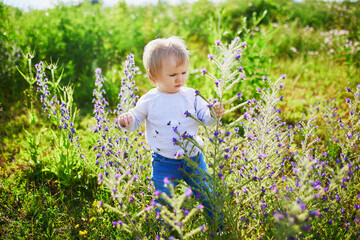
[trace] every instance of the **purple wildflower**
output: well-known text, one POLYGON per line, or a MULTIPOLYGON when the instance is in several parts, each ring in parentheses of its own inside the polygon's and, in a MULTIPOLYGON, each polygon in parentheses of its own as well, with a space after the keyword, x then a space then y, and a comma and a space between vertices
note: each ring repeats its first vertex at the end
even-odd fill
POLYGON ((306 208, 306 204, 302 204, 304 203, 300 204, 300 208, 303 212, 306 208))
POLYGON ((284 219, 284 215, 279 213, 274 213, 274 218, 278 221, 280 221, 284 219))
POLYGON ((100 68, 96 68, 95 71, 96 74, 101 74, 101 69, 100 68))
POLYGON ((206 225, 202 225, 200 228, 202 232, 206 231, 206 225))
POLYGON ((185 192, 186 197, 190 197, 192 195, 192 191, 190 187, 186 189, 185 192))
POLYGON ((184 154, 181 152, 177 151, 174 156, 176 157, 174 158, 179 158, 184 154))
POLYGON ((165 176, 164 180, 163 180, 165 185, 170 184, 170 182, 167 176, 166 178, 165 176))
POLYGON ((200 210, 204 209, 204 206, 201 204, 199 204, 196 208, 200 210))
POLYGON ((309 212, 314 216, 320 216, 321 214, 319 210, 314 210, 309 212))
POLYGON ((311 230, 311 225, 304 225, 303 227, 304 231, 306 231, 307 232, 311 230))

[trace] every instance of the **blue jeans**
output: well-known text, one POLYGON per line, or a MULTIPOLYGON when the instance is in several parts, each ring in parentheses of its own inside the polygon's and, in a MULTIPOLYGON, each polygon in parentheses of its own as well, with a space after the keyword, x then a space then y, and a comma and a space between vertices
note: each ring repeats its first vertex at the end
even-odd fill
MULTIPOLYGON (((208 216, 211 220, 214 216, 214 206, 208 201, 205 193, 211 194, 212 190, 209 184, 211 180, 208 178, 209 174, 206 164, 201 153, 198 155, 190 159, 196 166, 185 159, 170 159, 162 156, 156 153, 152 153, 152 180, 154 184, 156 190, 161 193, 165 193, 171 198, 171 193, 169 188, 164 186, 164 178, 166 177, 170 180, 174 187, 178 185, 182 179, 191 187, 192 191, 195 196, 201 203, 204 206, 208 216)), ((161 201, 167 205, 170 205, 164 201, 165 200, 161 198, 154 201, 159 204, 161 201)), ((156 211, 160 211, 158 208, 156 211)))

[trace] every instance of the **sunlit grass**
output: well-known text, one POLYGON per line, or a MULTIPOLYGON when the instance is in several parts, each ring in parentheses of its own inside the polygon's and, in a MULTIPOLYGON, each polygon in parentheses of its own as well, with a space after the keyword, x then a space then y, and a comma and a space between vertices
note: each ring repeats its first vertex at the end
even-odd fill
POLYGON ((287 120, 294 122, 302 118, 301 114, 306 112, 307 108, 319 102, 324 102, 330 99, 337 98, 336 102, 342 107, 346 106, 345 100, 346 92, 345 88, 350 87, 354 88, 360 82, 359 69, 357 69, 345 64, 341 64, 335 59, 330 58, 327 56, 301 56, 291 59, 292 60, 281 58, 274 60, 276 62, 276 66, 271 70, 271 74, 275 76, 281 73, 286 73, 288 76, 285 81, 284 96, 284 101, 281 105, 287 120))
MULTIPOLYGON (((336 115, 333 119, 320 117, 323 113, 319 112, 317 124, 322 128, 315 133, 323 141, 315 146, 319 154, 329 154, 318 156, 336 171, 344 165, 338 162, 341 157, 341 145, 333 134, 339 134, 341 124, 351 119, 346 99, 352 95, 344 88, 349 87, 354 91, 360 82, 358 32, 357 27, 359 8, 344 5, 326 8, 327 4, 314 4, 317 8, 309 1, 297 8, 285 1, 279 3, 260 1, 232 1, 221 9, 207 1, 200 1, 193 5, 183 4, 180 11, 165 4, 157 7, 131 7, 121 4, 110 9, 88 3, 77 6, 25 13, 12 9, 7 9, 0 2, 0 9, 7 20, 3 22, 4 31, 0 39, 2 63, 0 105, 0 233, 10 239, 114 239, 119 236, 130 238, 134 236, 113 225, 120 218, 117 214, 99 205, 100 200, 107 203, 114 203, 108 189, 97 183, 97 174, 81 165, 81 177, 71 174, 64 179, 57 169, 61 169, 57 163, 59 148, 51 132, 57 133, 57 127, 50 124, 42 109, 42 103, 35 101, 33 122, 29 117, 29 89, 24 91, 28 86, 15 67, 27 73, 27 68, 19 59, 20 48, 25 53, 27 49, 35 49, 37 54, 34 60, 45 58, 59 59, 60 68, 64 68, 64 85, 75 82, 76 105, 80 107, 75 124, 78 134, 82 137, 81 148, 89 160, 87 164, 94 164, 96 152, 92 150, 98 138, 93 132, 96 124, 91 116, 91 92, 93 85, 93 71, 97 66, 106 70, 104 87, 111 106, 115 106, 121 78, 122 62, 128 52, 133 52, 142 73, 136 77, 140 95, 149 90, 150 86, 142 68, 141 59, 142 49, 145 43, 153 38, 177 34, 183 37, 189 44, 192 65, 188 85, 197 89, 206 96, 213 96, 214 92, 210 83, 201 76, 201 68, 210 66, 206 58, 208 52, 213 53, 213 43, 216 38, 229 39, 240 34, 244 15, 251 22, 251 14, 261 15, 264 10, 268 12, 262 23, 257 27, 249 25, 250 33, 248 53, 249 59, 243 59, 247 80, 232 89, 232 94, 240 92, 250 98, 261 99, 255 88, 266 86, 260 76, 265 75, 273 80, 284 73, 288 76, 283 80, 285 86, 281 93, 283 101, 278 103, 282 111, 280 115, 287 124, 295 125, 300 120, 310 116, 311 106, 335 98, 342 123, 336 115), (319 12, 300 13, 309 9, 319 12), (333 16, 333 21, 320 22, 333 16), (304 26, 305 22, 314 26, 304 26)), ((359 178, 356 178, 344 198, 344 208, 350 211, 343 215, 340 208, 333 212, 341 217, 335 219, 333 227, 327 223, 319 227, 319 233, 332 239, 340 239, 344 235, 349 239, 358 237, 359 217, 357 213, 359 203, 359 178)), ((258 228, 258 236, 271 238, 279 229, 271 225, 258 228)), ((291 177, 293 165, 300 159, 290 155, 284 173, 291 177)), ((184 231, 200 226, 205 222, 199 213, 184 231)), ((258 226, 256 222, 252 222, 247 229, 238 229, 240 235, 253 240, 255 235, 248 234, 251 227, 258 226)), ((343 131, 340 139, 346 146, 355 135, 349 137, 351 132, 343 131)), ((145 233, 154 234, 151 220, 141 228, 145 233)), ((293 152, 302 144, 298 134, 289 152, 293 152)), ((176 191, 180 195, 184 193, 185 186, 181 185, 176 191)), ((145 166, 148 160, 144 157, 143 163, 148 174, 151 166, 145 166)), ((247 216, 252 210, 250 205, 242 213, 247 216)), ((358 157, 358 146, 349 152, 358 157)), ((282 182, 277 187, 284 189, 288 183, 282 182)), ((189 210, 193 205, 193 201, 184 204, 189 210)), ((224 116, 224 122, 230 122, 233 117, 224 116)), ((268 199, 267 204, 274 204, 277 199, 268 199)), ((236 219, 233 226, 242 224, 236 219)), ((201 238, 208 237, 207 233, 202 233, 201 238)), ((234 117, 244 113, 239 110, 234 117)), ((316 218, 315 224, 323 222, 316 218)), ((358 174, 358 164, 357 170, 350 174, 358 174)), ((78 173, 72 169, 68 173, 78 173)), ((133 212, 140 209, 131 208, 133 212)), ((130 190, 136 192, 136 188, 130 190)))

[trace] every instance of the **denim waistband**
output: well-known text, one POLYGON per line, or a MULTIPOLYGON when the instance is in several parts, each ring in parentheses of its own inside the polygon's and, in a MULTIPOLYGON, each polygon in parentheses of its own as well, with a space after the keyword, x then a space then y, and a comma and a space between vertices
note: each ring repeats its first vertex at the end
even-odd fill
MULTIPOLYGON (((180 162, 181 162, 185 160, 186 162, 186 159, 179 158, 179 159, 168 158, 161 155, 155 152, 152 152, 152 157, 158 159, 162 161, 180 162)), ((202 153, 200 153, 196 156, 194 156, 189 159, 196 159, 197 157, 202 155, 202 153)))
POLYGON ((163 161, 169 160, 174 161, 180 161, 183 159, 178 159, 168 158, 161 155, 155 152, 152 152, 152 157, 163 161))

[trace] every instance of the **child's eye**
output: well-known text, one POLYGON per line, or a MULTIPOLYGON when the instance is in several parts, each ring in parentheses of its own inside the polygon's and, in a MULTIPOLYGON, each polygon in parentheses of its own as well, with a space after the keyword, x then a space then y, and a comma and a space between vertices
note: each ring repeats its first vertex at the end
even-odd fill
POLYGON ((171 74, 170 77, 173 77, 177 74, 171 74))
POLYGON ((188 73, 186 72, 182 72, 183 75, 188 73))

